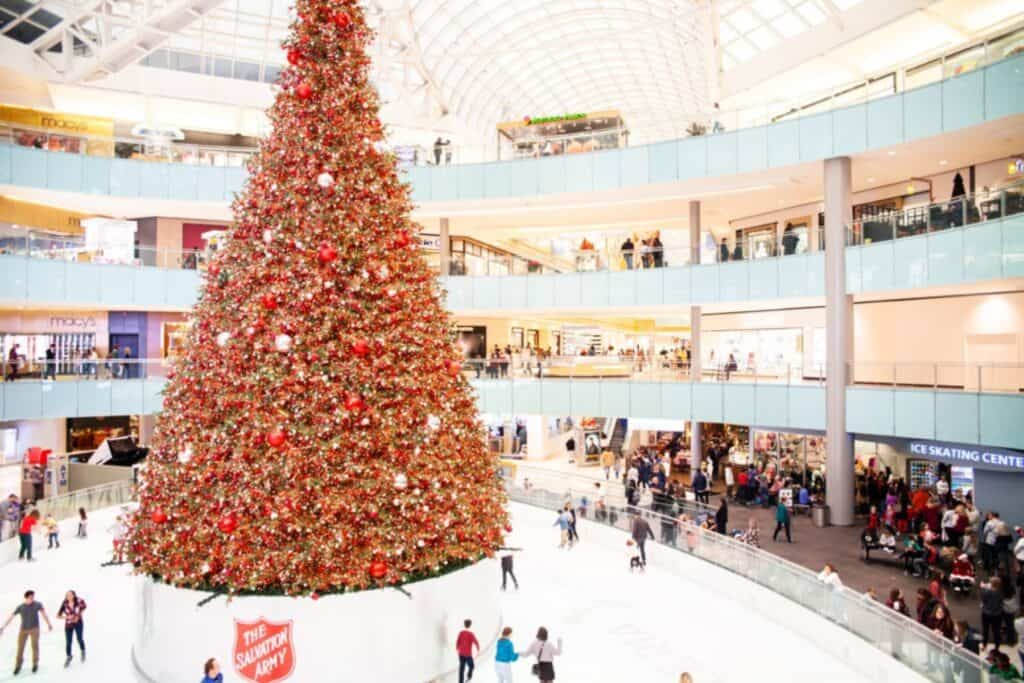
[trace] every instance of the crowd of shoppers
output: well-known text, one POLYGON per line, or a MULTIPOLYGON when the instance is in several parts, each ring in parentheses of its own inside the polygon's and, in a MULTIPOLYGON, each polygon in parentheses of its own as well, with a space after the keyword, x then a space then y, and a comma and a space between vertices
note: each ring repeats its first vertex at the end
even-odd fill
MULTIPOLYGON (((91 379, 130 379, 142 377, 144 374, 137 359, 130 346, 120 347, 116 343, 105 356, 95 347, 72 349, 66 359, 59 359, 55 345, 51 344, 45 352, 40 375, 43 380, 56 380, 60 368, 64 365, 65 371, 61 374, 67 374, 76 378, 91 379)), ((37 371, 33 370, 29 361, 21 352, 20 344, 13 344, 7 355, 3 373, 5 381, 14 381, 20 378, 34 376, 37 371)))

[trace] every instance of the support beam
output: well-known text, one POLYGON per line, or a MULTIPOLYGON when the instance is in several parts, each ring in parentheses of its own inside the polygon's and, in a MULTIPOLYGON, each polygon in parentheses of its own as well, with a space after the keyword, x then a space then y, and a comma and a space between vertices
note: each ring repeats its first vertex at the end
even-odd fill
POLYGON ((854 524, 854 436, 847 431, 845 418, 847 373, 848 364, 852 359, 853 343, 853 299, 846 291, 845 260, 846 225, 852 220, 851 187, 851 161, 847 156, 825 160, 824 168, 826 315, 826 501, 830 509, 831 524, 846 526, 854 524))
MULTIPOLYGON (((698 383, 701 379, 702 367, 701 344, 701 306, 690 306, 690 325, 691 333, 690 337, 691 359, 690 373, 691 381, 698 383)), ((689 217, 691 264, 699 264, 700 254, 701 208, 700 201, 689 201, 689 217)), ((691 420, 691 477, 700 467, 702 456, 702 444, 701 423, 696 420, 691 420)))
POLYGON ((439 221, 439 234, 440 238, 439 251, 440 251, 439 260, 440 272, 441 276, 446 276, 450 275, 450 248, 449 219, 443 216, 439 221))

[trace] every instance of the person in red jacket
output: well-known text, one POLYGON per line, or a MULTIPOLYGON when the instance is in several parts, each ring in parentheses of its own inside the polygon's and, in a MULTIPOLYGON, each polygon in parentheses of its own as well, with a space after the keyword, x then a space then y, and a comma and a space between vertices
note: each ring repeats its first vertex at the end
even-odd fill
POLYGON ((33 560, 32 555, 32 534, 33 528, 39 521, 39 511, 33 509, 20 523, 19 531, 20 549, 18 559, 26 558, 30 562, 33 560))
POLYGON ((480 646, 476 637, 470 629, 472 622, 470 619, 464 620, 464 629, 457 635, 456 648, 459 658, 459 683, 465 683, 471 680, 475 666, 473 654, 473 647, 479 654, 480 646))
POLYGON ((967 555, 962 553, 958 557, 953 563, 949 579, 952 587, 955 592, 970 592, 974 585, 975 581, 975 570, 973 564, 967 555))

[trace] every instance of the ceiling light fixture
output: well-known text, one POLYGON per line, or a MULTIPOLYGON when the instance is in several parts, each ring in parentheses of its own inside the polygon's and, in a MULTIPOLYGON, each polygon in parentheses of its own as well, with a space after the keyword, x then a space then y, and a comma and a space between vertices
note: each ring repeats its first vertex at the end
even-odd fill
POLYGON ((896 152, 891 150, 892 151, 888 151, 888 156, 890 156, 891 157, 896 155, 896 152))
POLYGON ((948 164, 948 161, 944 159, 938 162, 940 166, 944 166, 948 164))
POLYGON ((876 179, 874 177, 870 177, 866 179, 868 183, 874 183, 876 179))

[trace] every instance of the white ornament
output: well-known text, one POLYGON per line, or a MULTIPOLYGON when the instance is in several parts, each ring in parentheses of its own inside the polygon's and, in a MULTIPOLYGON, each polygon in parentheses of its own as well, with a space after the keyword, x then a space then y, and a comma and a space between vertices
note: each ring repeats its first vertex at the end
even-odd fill
POLYGON ((317 183, 320 187, 325 188, 332 186, 334 183, 334 179, 332 175, 328 172, 324 172, 319 174, 317 178, 317 183))
POLYGON ((434 415, 430 415, 427 420, 427 424, 430 429, 435 430, 439 428, 441 423, 440 418, 434 415))
POLYGON ((273 231, 269 229, 264 229, 262 236, 263 240, 266 244, 270 244, 273 241, 274 235, 273 231))
POLYGON ((217 335, 216 342, 219 347, 224 347, 231 338, 231 334, 228 332, 222 332, 217 335))
POLYGON ((394 485, 396 489, 403 490, 406 488, 408 483, 406 475, 401 473, 397 473, 394 478, 394 485))
POLYGON ((186 446, 184 450, 180 452, 177 457, 178 461, 182 463, 188 463, 192 458, 193 454, 192 450, 190 446, 186 446))
POLYGON ((421 548, 422 548, 425 546, 425 542, 423 540, 419 540, 417 543, 417 546, 421 548))
POLYGON ((292 339, 288 334, 280 333, 275 338, 275 347, 277 351, 284 353, 290 351, 292 344, 292 339))
POLYGON ((386 293, 388 297, 392 298, 396 296, 397 294, 397 290, 393 289, 388 289, 386 293))
POLYGON ((203 574, 207 574, 211 571, 211 567, 208 563, 204 563, 201 567, 201 571, 203 574))

